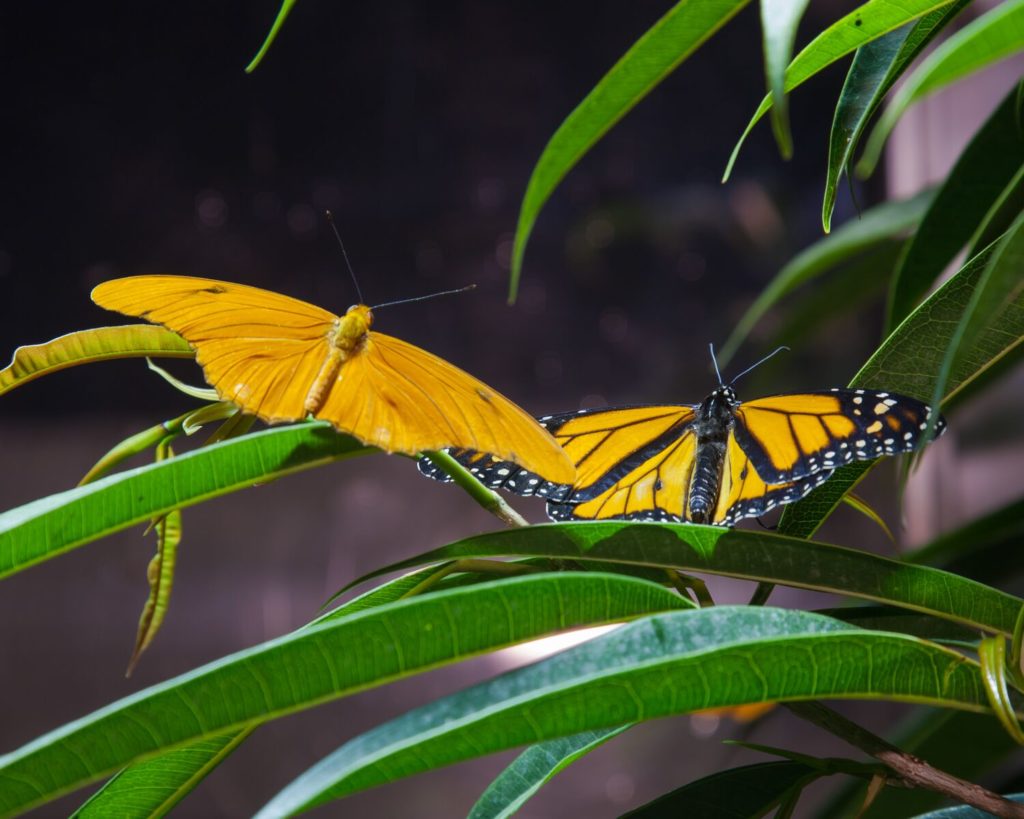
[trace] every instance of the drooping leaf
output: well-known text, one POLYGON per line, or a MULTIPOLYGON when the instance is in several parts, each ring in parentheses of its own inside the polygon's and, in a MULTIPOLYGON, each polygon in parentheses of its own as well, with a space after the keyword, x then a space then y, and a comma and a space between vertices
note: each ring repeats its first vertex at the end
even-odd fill
POLYGON ((563 572, 513 578, 402 600, 324 622, 215 661, 196 670, 134 694, 53 731, 0 758, 0 816, 24 810, 114 772, 121 767, 197 741, 213 738, 374 686, 557 630, 619 621, 652 612, 684 608, 690 605, 675 593, 647 582, 614 575, 563 572))
POLYGON ((471 809, 466 819, 504 819, 516 813, 543 785, 568 766, 586 754, 602 745, 627 729, 629 725, 584 732, 571 736, 546 741, 530 747, 517 757, 488 787, 471 809))
POLYGON ((1009 182, 1024 165, 1024 135, 1020 128, 1020 100, 1014 88, 973 137, 938 190, 910 243, 892 281, 889 297, 888 321, 890 329, 899 324, 911 311, 971 237, 982 218, 1000 196, 1009 182))
POLYGON ((1005 0, 995 7, 957 32, 935 49, 910 75, 894 96, 866 142, 864 154, 857 166, 858 173, 867 176, 876 166, 886 139, 901 116, 912 103, 969 74, 1007 57, 1024 48, 1024 0, 1005 0))
POLYGON ((790 61, 799 22, 806 8, 808 0, 761 0, 760 6, 766 78, 769 93, 773 104, 771 110, 773 131, 781 153, 787 159, 792 156, 793 149, 784 83, 786 69, 790 61))
POLYGON ((828 163, 822 214, 823 227, 826 233, 830 231, 839 180, 842 173, 849 172, 852 158, 869 121, 894 83, 939 33, 972 1, 956 0, 948 5, 925 14, 915 22, 909 23, 860 47, 855 54, 838 100, 830 133, 828 163))
MULTIPOLYGON (((147 568, 147 580, 149 587, 149 594, 139 621, 135 646, 129 661, 126 676, 130 676, 141 655, 152 642, 164 621, 172 592, 177 552, 181 537, 182 517, 180 509, 175 509, 155 519, 153 527, 157 542, 156 551, 147 568)), ((160 462, 175 456, 168 437, 157 446, 156 460, 160 462)))
MULTIPOLYGON (((831 64, 865 44, 927 13, 949 4, 950 0, 909 0, 899 3, 888 0, 868 0, 821 33, 794 58, 787 69, 785 79, 785 91, 792 90, 831 64)), ((742 145, 753 128, 770 108, 772 104, 770 95, 766 95, 733 149, 723 176, 723 182, 728 180, 742 145)))
POLYGON ((272 429, 200 449, 160 463, 151 464, 106 477, 84 486, 52 495, 0 514, 0 578, 113 532, 187 506, 298 471, 345 458, 378 451, 337 432, 328 423, 318 422, 272 429))
POLYGON ((157 357, 194 358, 194 352, 181 337, 162 327, 151 325, 126 325, 73 332, 41 344, 19 347, 15 352, 11 363, 0 372, 0 395, 44 375, 77 365, 113 359, 152 356, 157 357))
POLYGON ((696 710, 765 701, 847 697, 887 698, 921 702, 974 711, 984 710, 985 701, 977 665, 959 654, 915 638, 852 629, 840 622, 808 613, 764 607, 722 606, 644 618, 547 659, 422 706, 349 741, 291 782, 256 815, 261 818, 288 816, 343 796, 417 773, 516 746, 592 730, 696 710))
POLYGON ((276 38, 289 14, 297 2, 297 0, 283 0, 281 7, 269 32, 258 52, 255 56, 245 68, 245 73, 252 73, 260 64, 276 38))
POLYGON ((514 302, 517 292, 526 245, 539 213, 559 183, 595 143, 673 70, 740 10, 750 0, 680 0, 631 47, 566 118, 546 145, 531 174, 520 210, 512 252, 509 298, 514 302))
POLYGON ((669 524, 612 521, 545 524, 476 535, 376 570, 360 580, 366 580, 388 572, 461 558, 506 556, 605 561, 709 573, 792 586, 887 603, 1010 635, 1023 601, 995 589, 940 570, 910 565, 862 551, 762 531, 730 529, 692 524, 669 524))

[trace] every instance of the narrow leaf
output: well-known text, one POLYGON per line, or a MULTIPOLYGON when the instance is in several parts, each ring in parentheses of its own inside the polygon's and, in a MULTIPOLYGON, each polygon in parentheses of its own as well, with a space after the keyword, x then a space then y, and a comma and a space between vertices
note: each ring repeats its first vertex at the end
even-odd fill
POLYGON ((470 810, 467 819, 504 819, 514 814, 547 782, 565 768, 583 756, 631 727, 627 725, 585 732, 567 737, 550 740, 530 747, 516 758, 490 785, 470 810))
POLYGON ((1005 0, 990 11, 970 23, 936 48, 913 72, 896 93, 868 139, 863 156, 857 166, 858 173, 866 177, 876 166, 886 139, 901 116, 912 103, 962 77, 1003 59, 1024 48, 1024 0, 1005 0))
POLYGON ((559 183, 595 143, 673 70, 740 10, 750 0, 680 0, 630 48, 568 116, 548 142, 531 174, 520 210, 513 247, 509 295, 510 303, 516 299, 526 245, 539 213, 559 183))
POLYGON ((624 814, 622 819, 668 819, 672 817, 707 817, 708 805, 713 806, 719 817, 758 817, 764 815, 781 800, 790 789, 820 776, 822 771, 797 762, 789 760, 755 764, 721 771, 690 783, 624 814))
POLYGON ((1024 210, 1024 165, 1022 165, 1004 189, 981 221, 975 234, 972 238, 966 256, 972 258, 985 247, 999 239, 1010 227, 1016 216, 1024 210))
POLYGON ((915 22, 907 24, 860 47, 855 54, 838 101, 830 133, 828 163, 822 214, 823 227, 826 233, 830 231, 840 175, 849 170, 852 158, 869 121, 896 80, 946 26, 972 1, 956 0, 948 5, 925 14, 915 22))
POLYGON ((1002 314, 1024 301, 1024 276, 1020 275, 1024 267, 1024 213, 1021 213, 1004 236, 995 246, 972 292, 971 296, 949 341, 936 374, 932 400, 936 406, 947 393, 947 384, 952 381, 952 374, 963 369, 962 365, 975 350, 982 336, 993 327, 999 326, 1002 314))
MULTIPOLYGON (((258 722, 246 728, 191 742, 175 749, 130 765, 119 772, 78 809, 75 817, 137 816, 156 817, 163 815, 189 793, 209 773, 235 750, 258 727, 258 722)), ((396 601, 430 573, 430 569, 397 578, 361 595, 316 619, 305 627, 339 619, 361 611, 396 601)))
POLYGON ((147 465, 100 479, 85 486, 52 495, 0 514, 0 578, 113 532, 187 506, 298 471, 341 459, 378 451, 337 432, 327 423, 308 423, 264 431, 211 446, 160 463, 147 465))
MULTIPOLYGON (((784 87, 787 92, 792 90, 831 64, 865 44, 929 12, 949 4, 950 0, 908 0, 902 3, 891 0, 868 0, 821 33, 796 56, 787 68, 784 87)), ((753 128, 772 106, 771 96, 766 94, 733 150, 723 176, 723 182, 728 180, 742 145, 753 128)))
POLYGON ((990 587, 941 570, 910 565, 862 551, 762 531, 729 529, 692 524, 666 524, 611 521, 549 524, 492 532, 470 537, 377 570, 363 579, 416 566, 470 557, 546 557, 567 560, 594 560, 704 572, 834 593, 904 607, 1010 636, 1023 601, 990 587))
POLYGON ((893 279, 889 297, 888 319, 890 330, 906 317, 967 242, 983 217, 1024 164, 1024 135, 1020 128, 1020 102, 1015 88, 973 137, 938 190, 911 241, 893 279))
POLYGON ((720 366, 726 366, 752 329, 768 310, 800 285, 814 279, 838 265, 895 237, 908 232, 916 226, 932 202, 933 191, 925 191, 910 199, 882 204, 867 211, 859 218, 849 221, 834 233, 816 242, 796 256, 778 272, 740 319, 718 355, 720 366))
POLYGON ((149 356, 183 358, 194 358, 194 352, 182 338, 170 331, 156 325, 130 325, 98 328, 70 333, 42 344, 19 347, 15 352, 11 363, 0 372, 0 395, 41 376, 77 365, 112 359, 149 356))
POLYGON ((790 60, 799 22, 806 8, 808 0, 761 0, 760 6, 766 76, 769 94, 772 100, 772 125, 776 140, 782 154, 787 159, 792 156, 793 148, 788 116, 787 101, 784 84, 785 72, 790 60))
POLYGON ((417 773, 516 746, 601 728, 697 710, 757 702, 819 698, 881 698, 922 702, 975 711, 985 710, 985 696, 976 664, 954 652, 914 638, 854 630, 834 620, 807 613, 770 608, 723 606, 647 617, 549 658, 423 706, 349 741, 289 784, 261 810, 257 817, 288 816, 331 800, 417 773))
POLYGON ((166 815, 251 734, 251 729, 213 736, 167 753, 136 766, 127 767, 114 776, 105 786, 94 794, 72 815, 72 819, 105 819, 112 816, 152 819, 166 815))
POLYGON ((245 69, 245 73, 252 73, 260 64, 276 38, 289 14, 297 2, 297 0, 283 0, 281 7, 275 20, 268 34, 258 52, 245 69))
MULTIPOLYGON (((138 624, 136 642, 127 667, 126 677, 130 676, 141 655, 152 642, 164 621, 172 592, 177 552, 181 537, 182 516, 180 509, 174 509, 155 520, 154 529, 156 536, 156 551, 147 568, 147 578, 149 593, 138 624)), ((156 457, 158 463, 174 456, 169 439, 165 438, 158 447, 156 457)))
POLYGON ((0 758, 0 816, 22 811, 109 774, 130 763, 200 740, 235 731, 384 683, 554 631, 618 621, 654 611, 680 609, 689 605, 676 594, 648 582, 612 575, 567 572, 506 579, 403 600, 315 625, 219 660, 132 695, 43 736, 0 758))

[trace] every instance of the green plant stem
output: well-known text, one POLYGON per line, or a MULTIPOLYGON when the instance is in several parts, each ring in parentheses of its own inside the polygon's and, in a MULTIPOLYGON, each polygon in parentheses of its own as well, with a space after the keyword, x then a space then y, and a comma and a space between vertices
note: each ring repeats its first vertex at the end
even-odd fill
POLYGON ((540 567, 518 563, 510 563, 502 561, 470 558, 457 560, 444 564, 418 584, 401 595, 402 599, 416 596, 427 591, 448 575, 458 572, 489 574, 501 576, 514 576, 544 571, 540 567))
POLYGON ((1024 819, 1024 804, 1014 803, 985 788, 933 767, 923 760, 904 752, 882 738, 875 735, 819 702, 807 701, 786 703, 785 707, 797 716, 812 723, 837 736, 885 764, 904 785, 931 790, 999 817, 1010 819, 1024 819))
POLYGON ((439 468, 451 477, 454 482, 465 490, 478 504, 510 526, 526 527, 530 524, 496 493, 486 487, 452 457, 443 451, 428 451, 422 454, 427 457, 439 468))

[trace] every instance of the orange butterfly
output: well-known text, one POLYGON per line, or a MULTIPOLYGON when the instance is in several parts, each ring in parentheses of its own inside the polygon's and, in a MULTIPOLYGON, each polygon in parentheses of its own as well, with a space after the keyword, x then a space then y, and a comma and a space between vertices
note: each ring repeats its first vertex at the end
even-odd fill
POLYGON ((575 467, 552 437, 525 411, 478 380, 445 361, 407 342, 370 330, 373 318, 372 308, 358 303, 341 316, 294 298, 249 286, 201 278, 150 274, 107 281, 94 288, 91 298, 102 307, 158 323, 181 335, 193 347, 206 379, 222 398, 270 423, 302 420, 311 416, 331 422, 336 428, 385 451, 411 454, 450 447, 490 452, 559 483, 572 483, 575 467))

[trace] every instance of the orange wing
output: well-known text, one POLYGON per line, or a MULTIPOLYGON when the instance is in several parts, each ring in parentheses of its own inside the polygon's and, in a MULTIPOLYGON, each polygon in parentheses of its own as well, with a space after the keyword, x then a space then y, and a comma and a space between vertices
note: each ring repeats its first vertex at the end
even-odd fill
POLYGON ((338 377, 316 415, 346 429, 359 438, 389 451, 414 453, 451 447, 484 451, 520 465, 558 483, 572 483, 575 470, 558 444, 528 413, 468 373, 418 347, 382 333, 370 332, 362 347, 342 364, 338 377))
POLYGON ((93 290, 93 301, 106 308, 159 323, 182 335, 194 349, 207 381, 227 400, 271 423, 305 419, 308 405, 317 407, 315 414, 366 443, 389 451, 416 454, 426 449, 482 447, 559 483, 572 482, 575 469, 553 439, 524 411, 471 376, 413 345, 372 332, 349 353, 343 354, 328 340, 340 317, 311 304, 258 288, 201 278, 156 275, 132 277, 105 282, 93 290), (323 385, 327 395, 311 404, 307 401, 315 385, 320 385, 327 359, 343 359, 336 379, 323 385))
MULTIPOLYGON (((563 485, 542 479, 507 462, 475 452, 453 452, 487 487, 507 489, 522 495, 536 495, 548 499, 548 515, 556 520, 626 518, 649 520, 683 520, 694 462, 695 436, 691 426, 695 411, 689 406, 640 406, 592 410, 540 418, 577 467, 576 483, 563 485)), ((420 461, 420 472, 443 481, 445 474, 428 462, 420 461)))
MULTIPOLYGON (((781 484, 804 478, 849 462, 912 451, 919 446, 930 408, 916 399, 880 391, 836 388, 829 391, 772 396, 742 403, 735 412, 736 421, 733 434, 763 480, 770 484, 781 484)), ((940 416, 936 425, 936 437, 944 430, 945 422, 940 416)))
POLYGON ((271 423, 305 419, 304 403, 310 387, 330 349, 326 337, 337 317, 330 312, 291 297, 248 286, 201 278, 156 275, 123 278, 102 283, 93 290, 92 299, 102 307, 158 323, 183 336, 196 351, 196 358, 206 378, 222 398, 271 423))
POLYGON ((711 520, 713 524, 732 526, 745 517, 757 517, 780 505, 792 502, 803 497, 830 477, 834 470, 828 469, 795 481, 768 484, 760 476, 747 453, 739 444, 735 435, 731 434, 728 440, 717 504, 711 520))

